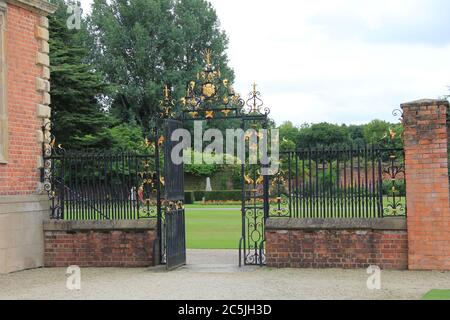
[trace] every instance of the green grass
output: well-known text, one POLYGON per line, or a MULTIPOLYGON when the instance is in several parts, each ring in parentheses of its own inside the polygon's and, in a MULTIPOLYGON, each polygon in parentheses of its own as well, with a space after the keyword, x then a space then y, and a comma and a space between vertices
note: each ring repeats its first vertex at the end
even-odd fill
POLYGON ((239 242, 241 235, 241 213, 239 209, 233 210, 220 210, 220 208, 211 208, 211 210, 197 210, 188 207, 186 211, 186 227, 187 247, 191 249, 234 249, 238 248, 239 242))
POLYGON ((450 302, 450 290, 432 290, 423 296, 422 300, 449 300, 450 302))
POLYGON ((240 209, 242 205, 238 204, 222 204, 218 205, 214 204, 203 204, 197 203, 195 204, 188 204, 184 206, 188 209, 211 208, 215 209, 226 208, 233 208, 240 209))
MULTIPOLYGON (((241 235, 241 214, 239 205, 210 205, 195 204, 191 205, 186 205, 186 227, 187 247, 191 249, 233 249, 238 248, 239 242, 241 235), (225 208, 232 208, 236 210, 225 210, 225 208)), ((404 199, 401 199, 402 204, 404 204, 404 199)))

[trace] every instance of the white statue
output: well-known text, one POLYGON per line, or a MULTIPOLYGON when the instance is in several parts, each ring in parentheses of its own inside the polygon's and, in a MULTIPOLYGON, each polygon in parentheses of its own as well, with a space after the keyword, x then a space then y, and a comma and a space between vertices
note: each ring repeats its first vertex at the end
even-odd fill
POLYGON ((206 182, 206 192, 208 192, 212 191, 211 181, 210 177, 207 177, 206 182))

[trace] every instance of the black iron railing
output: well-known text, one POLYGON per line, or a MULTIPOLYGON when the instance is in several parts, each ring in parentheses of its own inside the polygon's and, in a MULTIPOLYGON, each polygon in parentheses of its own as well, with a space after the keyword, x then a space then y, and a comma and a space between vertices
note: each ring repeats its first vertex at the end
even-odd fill
POLYGON ((58 219, 75 220, 130 219, 149 218, 157 218, 157 192, 160 187, 159 178, 154 155, 142 155, 127 153, 68 153, 63 151, 54 153, 44 157, 45 165, 45 172, 43 176, 43 181, 52 201, 52 218, 58 219))
POLYGON ((271 178, 270 203, 270 217, 324 218, 377 218, 391 216, 406 216, 405 195, 405 178, 403 162, 403 149, 383 148, 375 146, 355 146, 357 147, 321 148, 281 153, 281 169, 278 174, 271 178))

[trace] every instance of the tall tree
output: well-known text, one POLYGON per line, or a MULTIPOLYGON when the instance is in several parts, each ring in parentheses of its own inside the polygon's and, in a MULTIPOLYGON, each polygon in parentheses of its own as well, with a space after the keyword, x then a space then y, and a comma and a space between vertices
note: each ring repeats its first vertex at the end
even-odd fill
POLYGON ((227 66, 228 60, 225 51, 228 44, 227 36, 221 29, 216 13, 210 3, 204 0, 136 0, 132 1, 120 0, 94 0, 89 21, 89 27, 92 43, 92 59, 96 66, 105 76, 105 80, 113 86, 115 92, 112 96, 111 113, 126 123, 135 123, 147 130, 150 124, 150 120, 158 108, 164 84, 168 83, 175 88, 174 96, 182 96, 189 80, 193 79, 203 64, 203 51, 207 48, 212 49, 214 62, 219 66, 224 77, 233 80, 233 71, 227 66))
POLYGON ((385 121, 381 120, 374 120, 364 126, 363 135, 364 133, 364 138, 367 143, 379 143, 386 135, 392 127, 393 126, 389 123, 385 121))
POLYGON ((295 142, 298 140, 299 130, 297 127, 295 127, 291 121, 286 121, 278 128, 279 130, 280 137, 284 138, 283 139, 295 142))
POLYGON ((318 146, 327 146, 341 144, 349 144, 351 141, 349 132, 347 127, 333 124, 325 123, 318 123, 320 124, 304 125, 300 128, 297 140, 297 146, 301 148, 306 148, 318 146))
POLYGON ((95 138, 101 131, 105 129, 108 123, 107 115, 102 109, 99 99, 106 89, 100 76, 86 63, 88 52, 83 41, 85 33, 81 30, 69 30, 66 22, 68 18, 67 9, 67 3, 63 0, 51 0, 58 5, 58 10, 49 17, 50 48, 52 95, 52 120, 54 124, 53 132, 57 139, 64 147, 72 149, 92 148, 101 143, 95 138))

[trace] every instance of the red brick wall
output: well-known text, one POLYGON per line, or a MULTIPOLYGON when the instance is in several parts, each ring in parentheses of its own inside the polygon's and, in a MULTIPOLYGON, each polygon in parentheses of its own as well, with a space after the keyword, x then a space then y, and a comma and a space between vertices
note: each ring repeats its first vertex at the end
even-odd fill
POLYGON ((45 247, 44 252, 44 267, 67 267, 71 265, 76 265, 82 267, 148 267, 154 264, 153 247, 156 236, 156 230, 146 230, 108 231, 93 230, 89 231, 45 231, 44 234, 45 247))
POLYGON ((405 164, 406 168, 409 245, 409 269, 428 270, 450 270, 450 217, 448 155, 448 145, 447 112, 450 104, 446 101, 423 100, 402 105, 405 131, 404 135, 405 147, 405 164))
POLYGON ((372 265, 376 265, 383 269, 408 269, 407 231, 399 231, 369 230, 366 231, 344 230, 269 230, 266 233, 266 258, 268 267, 285 268, 344 268, 348 269, 361 268, 366 268, 372 265))
POLYGON ((7 22, 6 40, 7 80, 7 87, 9 139, 9 160, 7 165, 0 164, 0 195, 30 194, 35 191, 39 180, 39 171, 37 167, 37 160, 42 151, 37 141, 37 131, 42 126, 42 122, 37 117, 36 105, 42 99, 36 90, 36 79, 40 74, 40 69, 36 64, 36 55, 40 46, 35 37, 35 28, 39 21, 39 16, 35 13, 8 3, 6 18, 7 22))

